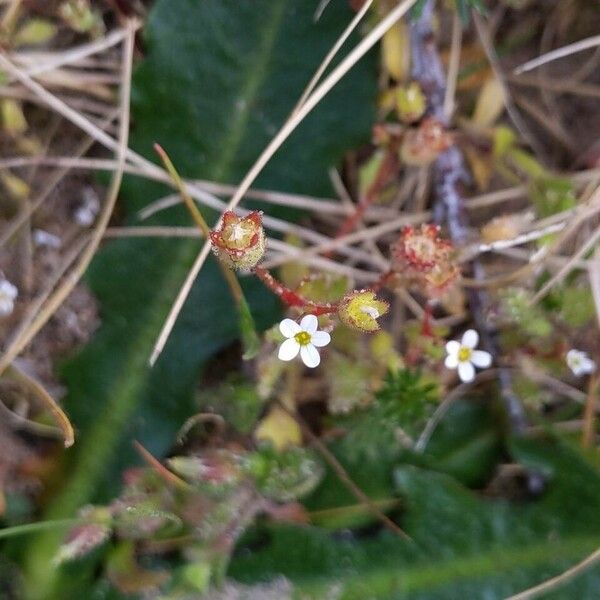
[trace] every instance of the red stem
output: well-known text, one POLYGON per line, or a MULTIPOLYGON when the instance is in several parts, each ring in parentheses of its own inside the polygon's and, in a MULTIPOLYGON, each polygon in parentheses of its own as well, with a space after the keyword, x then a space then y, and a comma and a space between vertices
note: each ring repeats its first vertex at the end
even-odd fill
POLYGON ((288 306, 294 306, 306 309, 316 316, 337 312, 339 304, 320 304, 310 301, 294 291, 290 289, 273 277, 270 272, 260 267, 256 267, 252 270, 262 282, 274 293, 280 298, 282 302, 288 306))

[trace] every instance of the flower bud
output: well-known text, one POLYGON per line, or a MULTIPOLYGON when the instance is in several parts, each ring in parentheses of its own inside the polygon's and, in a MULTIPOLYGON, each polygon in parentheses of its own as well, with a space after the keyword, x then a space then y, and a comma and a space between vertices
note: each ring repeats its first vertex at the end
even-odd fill
POLYGON ((425 284, 425 292, 428 297, 433 298, 438 298, 446 293, 454 282, 456 282, 460 274, 459 267, 450 260, 445 259, 440 261, 429 270, 423 277, 425 284))
POLYGON ((379 330, 380 326, 377 319, 389 311, 389 306, 387 302, 376 299, 375 292, 368 290, 362 290, 360 291, 354 291, 345 296, 340 303, 339 308, 339 316, 341 321, 349 327, 365 332, 373 332, 379 330))
POLYGON ((423 224, 417 229, 410 227, 404 228, 398 240, 391 248, 393 270, 405 279, 421 287, 422 291, 430 298, 436 298, 444 294, 460 275, 460 271, 453 258, 453 247, 450 241, 441 239, 439 226, 432 224, 423 224))
POLYGON ((391 248, 392 257, 396 267, 400 270, 407 268, 422 272, 428 271, 442 259, 447 257, 452 247, 450 243, 440 237, 440 227, 433 224, 424 224, 419 228, 405 227, 396 243, 391 248))
POLYGON ((407 86, 400 86, 396 92, 396 110, 401 121, 405 123, 412 123, 420 119, 423 115, 426 109, 426 99, 418 83, 413 82, 407 86))
POLYGON ((246 217, 241 218, 231 211, 225 211, 220 228, 210 232, 210 237, 213 250, 219 259, 232 269, 249 269, 255 266, 263 256, 265 248, 265 237, 262 222, 262 213, 258 211, 253 211, 246 217))
POLYGON ((486 223, 481 229, 481 238, 484 243, 491 243, 503 240, 509 240, 521 234, 526 225, 533 220, 533 214, 520 214, 506 214, 495 217, 486 223))
POLYGON ((87 507, 81 510, 81 516, 91 521, 87 523, 83 523, 72 528, 57 553, 53 562, 57 565, 82 557, 86 555, 106 541, 111 533, 111 519, 109 511, 100 507, 87 507))
POLYGON ((405 164, 417 166, 426 166, 435 160, 438 156, 452 145, 453 141, 452 135, 445 130, 443 124, 434 118, 427 118, 421 122, 419 126, 415 128, 408 129, 403 138, 400 153, 401 158, 405 164))

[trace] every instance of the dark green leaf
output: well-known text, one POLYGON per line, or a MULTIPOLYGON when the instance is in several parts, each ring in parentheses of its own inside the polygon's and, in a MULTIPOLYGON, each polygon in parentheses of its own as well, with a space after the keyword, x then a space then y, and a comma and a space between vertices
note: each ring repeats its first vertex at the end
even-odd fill
MULTIPOLYGON (((67 456, 66 483, 51 500, 45 519, 73 515, 78 507, 93 499, 102 500, 114 494, 120 470, 132 462, 131 440, 136 437, 157 457, 169 447, 179 426, 194 411, 193 390, 204 362, 239 335, 235 309, 216 265, 210 261, 201 273, 161 358, 152 370, 147 363, 154 342, 176 293, 199 249, 198 241, 129 239, 109 243, 94 261, 87 280, 101 303, 102 326, 91 344, 64 368, 63 376, 70 393, 65 404, 78 431, 78 442, 67 456)), ((240 0, 230 4, 215 0, 158 0, 154 5, 145 34, 147 55, 134 77, 132 147, 154 160, 152 143, 161 142, 182 175, 231 183, 237 183, 284 121, 317 66, 353 16, 345 3, 334 3, 316 24, 312 20, 314 5, 298 0, 240 0)), ((317 108, 267 167, 258 186, 315 195, 331 193, 326 170, 340 160, 343 151, 369 138, 376 86, 374 63, 363 60, 317 108)), ((26 580, 30 597, 54 598, 52 586, 57 571, 47 566, 61 538, 60 532, 37 537, 27 551, 26 580)), ((133 225, 136 211, 166 192, 165 187, 143 180, 128 179, 124 184, 121 209, 133 225)), ((266 327, 274 322, 278 301, 252 280, 244 288, 258 326, 266 327)), ((155 217, 151 223, 166 225, 190 223, 183 208, 155 217)))
MULTIPOLYGON (((600 543, 600 515, 597 509, 600 480, 597 472, 576 452, 556 441, 544 442, 515 442, 515 452, 549 476, 545 493, 537 499, 519 503, 481 497, 463 487, 449 476, 409 466, 398 468, 395 474, 397 488, 403 502, 403 513, 400 523, 413 539, 413 543, 399 539, 387 531, 374 535, 335 537, 313 528, 276 528, 263 530, 245 539, 254 552, 241 552, 233 561, 229 574, 245 582, 270 579, 281 573, 290 578, 303 598, 323 599, 329 590, 338 589, 340 600, 453 600, 465 598, 472 600, 500 600, 560 573, 597 548, 600 543)), ((594 599, 600 587, 600 568, 594 568, 557 592, 556 598, 594 599)))

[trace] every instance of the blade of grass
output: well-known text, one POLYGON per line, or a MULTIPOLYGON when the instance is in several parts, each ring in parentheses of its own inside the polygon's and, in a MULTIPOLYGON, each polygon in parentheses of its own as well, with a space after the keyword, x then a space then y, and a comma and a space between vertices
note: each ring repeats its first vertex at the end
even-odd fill
MULTIPOLYGON (((237 277, 233 270, 222 262, 218 261, 219 266, 228 285, 237 308, 242 342, 244 349, 243 359, 248 360, 253 358, 257 355, 260 345, 260 339, 256 330, 256 326, 249 306, 237 277)), ((160 157, 164 165, 180 194, 189 212, 205 240, 209 240, 210 230, 203 216, 187 190, 186 186, 165 150, 159 144, 155 144, 154 149, 160 157)))

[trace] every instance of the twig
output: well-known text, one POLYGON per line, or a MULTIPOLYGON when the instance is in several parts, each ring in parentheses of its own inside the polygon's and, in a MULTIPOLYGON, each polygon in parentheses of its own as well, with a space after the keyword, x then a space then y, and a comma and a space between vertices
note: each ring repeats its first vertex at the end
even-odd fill
POLYGON ((521 593, 506 598, 506 600, 529 600, 538 597, 542 594, 555 589, 567 583, 577 576, 590 568, 600 561, 600 547, 583 560, 563 573, 521 593))
MULTIPOLYGON (((342 46, 358 25, 363 18, 373 2, 373 0, 367 0, 332 47, 322 62, 313 76, 293 110, 291 114, 295 114, 304 103, 311 93, 325 71, 342 46)), ((316 16, 316 21, 320 17, 320 13, 325 8, 323 7, 320 12, 316 16)))
POLYGON ((550 62, 600 45, 600 34, 557 49, 529 61, 515 68, 513 72, 517 75, 530 71, 540 66, 550 62))
POLYGON ((186 482, 168 469, 145 448, 141 443, 134 439, 133 446, 147 464, 155 470, 159 476, 165 480, 169 484, 179 489, 186 490, 191 489, 191 486, 186 482))
POLYGON ((588 448, 593 446, 595 435, 595 425, 596 415, 597 397, 600 381, 597 375, 592 375, 589 381, 586 401, 584 409, 582 439, 582 446, 588 448))
POLYGON ((445 96, 444 100, 443 109, 446 119, 450 120, 454 111, 455 105, 455 96, 458 77, 460 66, 460 60, 462 36, 462 25, 459 13, 455 11, 453 17, 452 38, 445 96))
POLYGON ((415 451, 421 453, 424 451, 435 430, 456 400, 463 398, 465 393, 475 385, 481 382, 496 378, 498 375, 498 369, 489 369, 478 373, 473 381, 460 384, 447 394, 442 402, 436 409, 433 414, 428 420, 414 447, 415 451))
POLYGON ((574 95, 578 95, 596 98, 600 98, 600 86, 583 83, 575 83, 570 80, 560 80, 522 75, 518 76, 506 74, 506 80, 512 84, 531 87, 537 87, 560 93, 574 95))
MULTIPOLYGON (((68 173, 72 164, 57 164, 61 168, 55 173, 54 173, 46 183, 42 192, 28 205, 27 209, 20 212, 17 217, 11 220, 7 225, 0 236, 0 247, 7 243, 18 230, 45 201, 53 190, 68 173)), ((93 138, 86 137, 78 146, 74 152, 76 157, 85 153, 93 144, 93 138)), ((104 126, 110 124, 118 114, 118 110, 115 109, 102 124, 104 126)), ((112 160, 111 170, 117 166, 112 160)), ((77 158, 72 158, 73 161, 82 160, 77 158)))
POLYGON ((480 41, 495 76, 502 88, 504 95, 504 99, 506 110, 517 129, 523 138, 531 147, 537 156, 544 156, 544 150, 532 133, 513 102, 508 87, 506 83, 504 74, 500 66, 499 60, 488 30, 486 25, 481 17, 476 11, 472 11, 473 19, 480 41))
MULTIPOLYGON (((113 176, 107 195, 107 199, 91 239, 76 265, 63 283, 48 300, 30 326, 19 338, 15 339, 0 359, 0 374, 4 371, 44 325, 71 292, 86 270, 103 238, 104 232, 107 227, 118 196, 123 173, 129 130, 129 104, 131 84, 131 77, 135 32, 139 25, 134 21, 130 21, 127 28, 130 34, 123 44, 123 64, 120 107, 121 111, 120 130, 117 157, 118 167, 113 176)), ((0 63, 7 67, 9 71, 16 72, 12 64, 0 53, 0 63)))
POLYGON ((64 52, 53 53, 50 59, 46 61, 41 60, 38 53, 15 53, 10 56, 14 61, 20 64, 25 64, 24 72, 31 76, 43 74, 66 65, 72 64, 82 59, 103 51, 118 44, 127 37, 128 33, 127 29, 118 29, 107 34, 105 37, 77 47, 72 48, 64 52), (32 66, 27 66, 29 62, 32 66))
POLYGON ((51 413, 62 432, 64 440, 64 446, 67 448, 73 445, 74 441, 74 430, 67 416, 57 403, 42 385, 35 379, 19 368, 16 364, 10 365, 8 374, 30 389, 36 397, 39 402, 51 413))
MULTIPOLYGON (((443 105, 446 83, 441 61, 435 42, 432 25, 434 3, 428 0, 423 9, 421 16, 412 23, 411 47, 413 58, 412 76, 420 82, 422 88, 428 96, 428 111, 441 121, 446 122, 443 105)), ((446 221, 451 238, 456 245, 461 246, 467 241, 468 233, 464 199, 460 188, 468 177, 461 152, 456 146, 452 146, 438 158, 435 164, 436 178, 436 201, 434 207, 434 217, 437 222, 446 221)), ((489 300, 482 290, 469 289, 469 304, 484 345, 497 361, 499 355, 496 338, 498 333, 488 325, 485 311, 489 300)), ((502 396, 512 429, 516 432, 523 432, 528 423, 521 403, 512 390, 510 371, 501 367, 497 372, 502 396)), ((483 266, 475 259, 472 263, 472 272, 475 280, 484 277, 483 266)))

